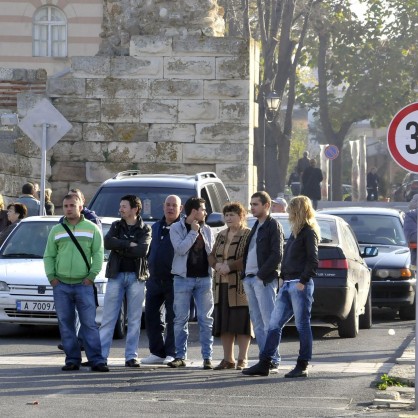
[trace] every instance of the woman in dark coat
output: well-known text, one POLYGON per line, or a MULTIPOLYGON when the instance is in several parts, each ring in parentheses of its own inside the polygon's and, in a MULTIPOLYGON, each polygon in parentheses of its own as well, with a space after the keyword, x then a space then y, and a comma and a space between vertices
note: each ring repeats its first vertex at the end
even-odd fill
POLYGON ((302 187, 301 194, 309 197, 312 201, 313 206, 316 211, 317 208, 318 200, 321 200, 321 184, 323 177, 321 169, 316 167, 316 163, 315 159, 310 159, 310 167, 305 169, 302 175, 302 187))
POLYGON ((9 224, 10 226, 10 223, 7 216, 7 210, 5 210, 3 197, 0 193, 0 234, 9 224))

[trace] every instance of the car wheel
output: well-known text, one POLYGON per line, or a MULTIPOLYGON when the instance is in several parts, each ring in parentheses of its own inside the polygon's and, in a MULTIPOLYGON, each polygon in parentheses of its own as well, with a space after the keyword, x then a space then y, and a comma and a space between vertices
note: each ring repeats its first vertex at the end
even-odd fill
POLYGON ((415 312, 416 308, 415 305, 415 301, 414 299, 414 304, 409 306, 403 307, 399 309, 399 316, 401 320, 414 320, 415 318, 415 312))
POLYGON ((348 316, 345 320, 341 320, 338 325, 338 333, 340 337, 345 338, 354 338, 358 335, 359 327, 359 317, 357 309, 357 291, 355 291, 351 309, 348 316))
POLYGON ((364 314, 360 316, 359 321, 359 328, 362 329, 370 329, 372 326, 372 313, 371 292, 371 286, 369 290, 369 291, 365 305, 365 310, 364 314))
POLYGON ((115 327, 113 339, 122 339, 125 337, 126 331, 126 304, 126 300, 124 300, 121 307, 117 321, 115 327))

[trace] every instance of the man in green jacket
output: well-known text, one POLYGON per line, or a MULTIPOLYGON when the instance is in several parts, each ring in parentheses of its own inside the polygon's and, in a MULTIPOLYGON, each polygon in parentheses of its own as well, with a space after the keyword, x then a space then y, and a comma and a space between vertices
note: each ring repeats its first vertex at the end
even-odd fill
POLYGON ((75 307, 79 314, 86 355, 92 367, 92 371, 109 372, 101 353, 101 346, 98 326, 95 321, 96 309, 94 290, 94 281, 102 266, 104 253, 103 240, 100 230, 96 225, 85 219, 81 212, 83 205, 77 195, 66 195, 63 200, 64 220, 53 227, 49 235, 44 256, 44 265, 46 274, 53 288, 54 300, 62 342, 66 356, 65 364, 62 368, 63 371, 70 371, 79 370, 81 362, 81 352, 75 328, 75 307), (81 247, 89 265, 89 269, 82 255, 63 225, 67 226, 81 247))

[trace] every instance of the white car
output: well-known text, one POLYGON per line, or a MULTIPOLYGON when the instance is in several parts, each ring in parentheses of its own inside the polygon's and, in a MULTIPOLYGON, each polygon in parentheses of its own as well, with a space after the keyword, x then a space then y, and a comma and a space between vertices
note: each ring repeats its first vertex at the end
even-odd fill
MULTIPOLYGON (((60 216, 34 216, 22 220, 7 238, 0 250, 0 323, 7 323, 41 325, 57 325, 57 319, 54 304, 52 287, 45 274, 43 260, 43 256, 49 233, 54 225, 58 223, 60 216)), ((105 273, 109 251, 105 251, 104 261, 102 269, 95 281, 98 295, 98 301, 99 305, 96 312, 96 322, 101 323, 107 280, 105 273)), ((123 338, 125 333, 126 319, 124 305, 115 329, 115 338, 123 338)), ((101 220, 104 236, 108 231, 111 225, 117 218, 103 217, 101 220)))

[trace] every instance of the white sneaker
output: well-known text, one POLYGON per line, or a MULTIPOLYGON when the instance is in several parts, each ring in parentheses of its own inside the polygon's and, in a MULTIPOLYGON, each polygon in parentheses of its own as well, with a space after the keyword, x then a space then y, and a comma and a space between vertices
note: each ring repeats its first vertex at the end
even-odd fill
POLYGON ((175 360, 175 358, 171 356, 167 356, 163 361, 163 365, 164 363, 165 365, 169 363, 170 362, 175 360))
POLYGON ((150 354, 149 356, 142 359, 141 358, 141 363, 144 364, 156 364, 163 363, 164 360, 166 360, 162 357, 157 356, 153 354, 150 354))

